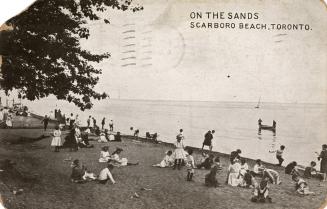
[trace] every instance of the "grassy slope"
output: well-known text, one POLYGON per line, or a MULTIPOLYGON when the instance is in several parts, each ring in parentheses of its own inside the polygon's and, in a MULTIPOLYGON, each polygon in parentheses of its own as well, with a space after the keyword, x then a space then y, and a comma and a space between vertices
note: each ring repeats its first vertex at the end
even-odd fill
MULTIPOLYGON (((167 168, 155 168, 150 166, 161 161, 165 151, 170 148, 159 144, 139 143, 124 138, 123 143, 115 142, 109 144, 111 153, 117 146, 124 148, 123 155, 131 161, 139 161, 140 165, 113 169, 113 174, 117 184, 100 185, 93 182, 82 184, 74 184, 70 182, 69 177, 71 173, 70 163, 63 160, 69 157, 77 158, 84 162, 89 169, 97 174, 105 165, 97 162, 102 144, 95 142, 95 149, 83 149, 73 153, 63 149, 60 153, 51 152, 49 144, 51 137, 30 144, 18 145, 8 145, 0 142, 0 159, 8 158, 17 162, 17 167, 26 172, 36 173, 40 175, 37 181, 26 181, 13 175, 0 174, 0 179, 7 184, 0 183, 0 191, 8 208, 26 208, 31 209, 54 208, 95 208, 99 209, 104 208, 193 208, 264 208, 303 208, 307 209, 318 208, 326 199, 326 193, 327 183, 319 187, 320 182, 316 180, 307 180, 311 188, 317 195, 302 197, 295 194, 293 185, 290 176, 284 174, 282 168, 274 168, 280 172, 283 183, 279 186, 271 185, 271 196, 273 200, 273 204, 256 204, 250 202, 251 190, 224 185, 218 189, 204 187, 204 175, 209 171, 203 170, 196 170, 194 182, 185 182, 186 172, 185 168, 180 171, 167 168), (24 189, 23 194, 14 196, 9 190, 15 187, 24 189), (141 198, 131 198, 135 191, 139 194, 141 198), (151 188, 153 191, 141 191, 142 187, 151 188)), ((13 140, 19 136, 30 137, 37 137, 43 134, 42 130, 31 129, 33 130, 0 130, 0 139, 13 140)), ((229 160, 224 156, 221 161, 225 169, 218 174, 218 179, 222 184, 226 178, 226 168, 229 160)), ((253 160, 248 164, 253 165, 253 160)), ((199 154, 195 154, 196 159, 199 154)))

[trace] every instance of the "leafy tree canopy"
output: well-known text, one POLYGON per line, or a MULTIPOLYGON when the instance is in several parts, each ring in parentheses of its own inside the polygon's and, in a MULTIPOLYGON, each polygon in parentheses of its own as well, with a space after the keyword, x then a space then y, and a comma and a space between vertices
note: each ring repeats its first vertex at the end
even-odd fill
MULTIPOLYGON (((83 110, 92 108, 92 99, 103 99, 109 96, 105 93, 101 93, 94 91, 94 87, 98 82, 101 69, 97 69, 92 66, 92 62, 99 62, 104 59, 110 57, 110 53, 96 54, 81 48, 80 43, 80 39, 87 39, 90 35, 89 31, 85 24, 89 21, 100 20, 99 13, 105 11, 109 8, 120 10, 132 10, 133 12, 144 9, 140 6, 131 5, 133 0, 38 0, 26 10, 17 16, 7 21, 6 24, 12 28, 11 30, 4 30, 0 32, 0 54, 2 58, 1 72, 3 77, 0 84, 2 89, 8 94, 11 90, 17 90, 22 97, 31 100, 43 98, 52 94, 61 100, 66 100, 73 103, 83 110)), ((106 24, 110 23, 107 19, 103 19, 106 24)))

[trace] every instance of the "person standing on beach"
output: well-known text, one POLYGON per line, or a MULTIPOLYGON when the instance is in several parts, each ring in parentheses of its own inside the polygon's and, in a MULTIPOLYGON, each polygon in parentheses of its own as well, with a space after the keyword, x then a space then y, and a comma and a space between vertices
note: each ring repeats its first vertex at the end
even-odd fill
POLYGON ((56 126, 54 132, 53 131, 53 136, 54 136, 51 143, 52 144, 50 145, 55 147, 55 151, 54 149, 55 152, 59 152, 59 147, 62 146, 61 136, 61 132, 59 126, 56 126))
POLYGON ((70 124, 70 129, 72 129, 74 127, 75 119, 73 115, 73 114, 72 112, 69 119, 71 120, 69 120, 70 124))
POLYGON ((327 181, 327 144, 323 144, 322 146, 322 150, 318 158, 319 161, 320 159, 320 171, 323 175, 323 181, 327 181))
POLYGON ((113 125, 113 120, 110 120, 109 125, 110 131, 113 131, 113 127, 114 123, 113 125))
POLYGON ((279 163, 276 165, 281 166, 284 160, 282 156, 283 154, 283 150, 284 152, 285 147, 286 146, 282 145, 281 144, 280 149, 279 148, 276 152, 276 157, 279 162, 279 163))
POLYGON ((93 116, 92 119, 93 123, 93 127, 95 130, 97 125, 96 124, 96 120, 93 116))
POLYGON ((102 120, 101 124, 102 126, 102 131, 104 129, 105 123, 105 118, 106 120, 105 116, 102 120))
POLYGON ((45 115, 45 116, 42 121, 42 122, 44 126, 44 131, 48 130, 47 129, 48 123, 49 123, 49 119, 47 115, 45 115))
POLYGON ((91 116, 89 116, 87 120, 87 127, 90 128, 91 122, 91 116))
POLYGON ((212 143, 213 135, 215 132, 215 130, 210 131, 210 130, 204 135, 204 139, 202 147, 202 152, 204 147, 205 146, 209 146, 209 149, 211 153, 213 147, 212 143))
POLYGON ((191 149, 188 150, 188 155, 186 160, 187 172, 187 181, 192 181, 192 178, 194 174, 194 168, 196 168, 195 166, 194 159, 192 155, 193 154, 193 150, 191 149))
POLYGON ((174 164, 173 169, 176 169, 176 166, 179 170, 181 169, 182 161, 185 157, 184 152, 184 146, 182 138, 179 133, 176 138, 177 138, 177 142, 175 144, 175 150, 174 154, 175 160, 174 164))

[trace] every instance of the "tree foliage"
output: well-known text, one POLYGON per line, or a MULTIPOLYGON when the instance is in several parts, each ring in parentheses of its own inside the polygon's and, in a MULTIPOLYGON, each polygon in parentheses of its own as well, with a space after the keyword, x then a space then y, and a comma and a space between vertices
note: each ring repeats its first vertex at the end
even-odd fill
MULTIPOLYGON (((103 99, 109 96, 105 93, 101 93, 94 91, 94 86, 98 83, 101 70, 93 67, 92 63, 99 62, 106 58, 110 57, 110 53, 96 54, 81 48, 80 43, 80 39, 88 39, 90 33, 86 25, 89 21, 100 20, 99 12, 104 12, 109 8, 121 10, 131 10, 134 12, 142 9, 141 6, 132 5, 132 0, 38 0, 27 9, 17 16, 7 21, 6 25, 12 27, 12 30, 5 30, 0 32, 0 55, 2 55, 3 61, 1 67, 1 72, 3 76, 1 83, 1 87, 7 93, 15 89, 25 98, 32 100, 43 98, 52 94, 61 100, 66 100, 75 104, 83 110, 92 108, 92 99, 103 99)), ((107 19, 103 19, 106 24, 110 23, 107 19)))

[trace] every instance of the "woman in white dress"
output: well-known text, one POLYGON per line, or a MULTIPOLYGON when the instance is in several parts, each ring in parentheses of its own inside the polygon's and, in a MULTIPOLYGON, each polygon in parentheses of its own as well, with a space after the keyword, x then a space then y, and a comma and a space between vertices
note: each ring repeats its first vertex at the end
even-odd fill
POLYGON ((240 175, 241 166, 238 162, 232 161, 231 162, 230 166, 229 164, 228 173, 228 185, 234 186, 238 186, 240 184, 239 173, 240 175))
POLYGON ((59 147, 62 146, 61 136, 61 132, 58 125, 57 127, 56 125, 54 132, 53 131, 53 136, 54 136, 51 143, 52 144, 50 145, 55 147, 55 152, 59 152, 59 147))
POLYGON ((109 162, 108 161, 110 158, 109 148, 108 146, 104 146, 101 151, 100 154, 99 162, 101 163, 105 162, 109 162))
POLYGON ((13 126, 12 119, 12 115, 10 114, 9 113, 6 119, 6 124, 7 128, 12 128, 13 126))
POLYGON ((185 154, 183 141, 181 136, 177 135, 177 142, 175 144, 174 158, 175 158, 173 169, 176 169, 176 167, 180 170, 181 168, 183 158, 184 160, 185 158, 185 154))

